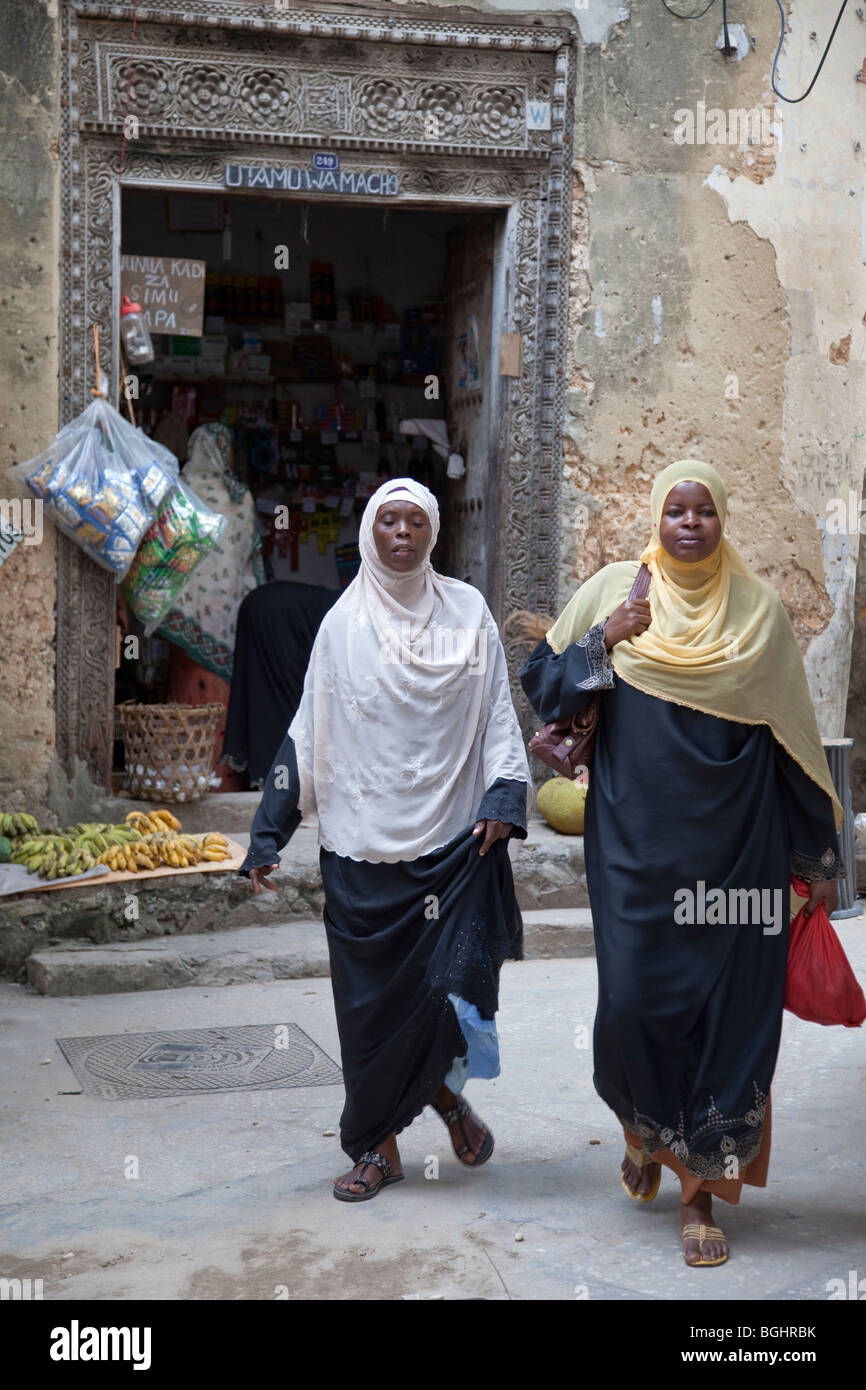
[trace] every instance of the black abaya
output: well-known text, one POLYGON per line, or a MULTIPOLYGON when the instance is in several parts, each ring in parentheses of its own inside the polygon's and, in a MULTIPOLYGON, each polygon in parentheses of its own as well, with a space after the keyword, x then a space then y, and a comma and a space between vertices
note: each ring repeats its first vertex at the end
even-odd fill
POLYGON ((586 806, 585 851, 600 983, 594 1038, 595 1087, 626 1129, 640 1136, 647 1151, 669 1150, 692 1176, 707 1181, 733 1177, 758 1155, 781 1030, 788 944, 789 880, 792 869, 810 879, 833 878, 839 873, 838 846, 830 800, 776 742, 768 727, 726 720, 643 693, 613 673, 599 625, 558 655, 542 640, 521 672, 522 686, 543 721, 576 714, 600 689, 601 711, 586 806), (726 923, 700 920, 701 886, 722 889, 726 923), (731 890, 764 890, 768 896, 759 901, 731 895, 731 890), (695 918, 686 922, 689 894, 694 894, 695 918))
MULTIPOLYGON (((341 1122, 341 1144, 354 1163, 391 1133, 399 1133, 431 1101, 456 1059, 467 1055, 467 1043, 449 994, 475 1007, 483 1020, 497 1013, 499 971, 504 959, 522 957, 522 921, 516 900, 506 840, 497 840, 483 857, 478 852, 481 839, 469 825, 447 844, 414 860, 389 863, 358 861, 321 848, 320 861, 325 897, 325 920, 346 1096, 341 1122)), ((262 801, 253 823, 249 852, 239 872, 277 862, 283 846, 300 823, 298 774, 293 739, 287 734, 265 782, 262 801)), ((498 778, 483 796, 476 818, 511 822, 515 837, 525 838, 526 784, 498 778)))
POLYGON ((300 703, 309 658, 321 621, 340 596, 339 590, 275 580, 250 591, 239 607, 233 663, 233 672, 222 754, 235 770, 248 769, 251 781, 258 783, 264 779, 300 703))

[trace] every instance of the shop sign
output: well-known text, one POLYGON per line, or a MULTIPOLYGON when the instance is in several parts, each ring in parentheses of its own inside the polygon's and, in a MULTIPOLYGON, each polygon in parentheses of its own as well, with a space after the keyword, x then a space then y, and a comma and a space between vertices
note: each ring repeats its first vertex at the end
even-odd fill
POLYGON ((128 295, 131 301, 140 303, 151 332, 194 337, 202 337, 205 290, 206 262, 202 260, 181 259, 168 256, 121 255, 121 295, 128 295))
POLYGON ((279 189, 302 192, 326 192, 341 195, 358 195, 395 196, 399 190, 399 174, 347 169, 330 169, 232 164, 225 166, 225 187, 279 189))

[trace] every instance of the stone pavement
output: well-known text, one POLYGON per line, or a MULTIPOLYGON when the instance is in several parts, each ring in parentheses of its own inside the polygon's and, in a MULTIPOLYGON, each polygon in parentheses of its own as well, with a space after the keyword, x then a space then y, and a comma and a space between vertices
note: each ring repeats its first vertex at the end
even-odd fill
MULTIPOLYGON (((19 985, 0 983, 0 1022, 7 1060, 0 1081, 6 1160, 0 1180, 0 1278, 42 1278, 45 1299, 251 1299, 296 1298, 589 1300, 825 1300, 829 1279, 866 1278, 866 1155, 862 1134, 866 1057, 864 1031, 812 1026, 786 1014, 782 1051, 773 1091, 773 1156, 766 1190, 747 1189, 738 1209, 718 1202, 716 1211, 732 1243, 732 1259, 721 1269, 688 1270, 679 1254, 677 1185, 667 1173, 653 1205, 632 1204, 619 1187, 622 1135, 591 1087, 591 1054, 577 1029, 591 1030, 596 990, 592 958, 508 963, 503 971, 500 1026, 504 1071, 496 1081, 470 1083, 468 1093, 496 1134, 496 1153, 484 1169, 464 1171, 453 1158, 442 1123, 429 1112, 404 1133, 401 1145, 408 1180, 366 1204, 351 1207, 332 1200, 329 1181, 348 1167, 334 1136, 343 1097, 340 1086, 107 1101, 75 1093, 80 1085, 53 1040, 60 1037, 243 1024, 296 1022, 336 1060, 339 1055, 328 980, 319 978, 76 998, 44 998, 19 985), (125 1177, 137 1159, 139 1178, 125 1177)), ((839 934, 861 979, 866 978, 866 937, 861 920, 839 924, 839 934)))

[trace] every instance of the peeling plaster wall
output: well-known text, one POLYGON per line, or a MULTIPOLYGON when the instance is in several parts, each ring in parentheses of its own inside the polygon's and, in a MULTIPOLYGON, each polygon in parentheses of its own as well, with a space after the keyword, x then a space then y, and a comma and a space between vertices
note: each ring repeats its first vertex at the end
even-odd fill
MULTIPOLYGON (((832 609, 828 624, 809 646, 805 661, 823 732, 828 736, 842 736, 850 660, 859 533, 832 535, 815 524, 826 516, 826 500, 855 493, 854 510, 859 514, 866 439, 863 404, 866 381, 866 275, 861 238, 863 199, 863 153, 858 140, 866 128, 866 90, 856 80, 850 38, 859 38, 861 50, 866 48, 866 27, 852 16, 846 34, 841 31, 813 92, 801 105, 785 106, 781 114, 782 137, 772 178, 759 182, 713 169, 707 182, 723 198, 732 222, 744 222, 775 247, 778 277, 788 300, 790 344, 785 369, 780 478, 807 526, 815 525, 822 550, 819 564, 806 564, 814 581, 825 588, 832 609)), ((798 95, 814 70, 821 47, 808 37, 810 22, 801 3, 791 9, 791 35, 777 85, 798 95)))
MULTIPOLYGON (((5 499, 23 496, 26 490, 8 477, 8 466, 32 456, 49 443, 57 428, 58 223, 58 105, 59 53, 57 0, 7 1, 0 9, 0 200, 0 311, 4 328, 0 344, 0 495, 5 499)), ((0 807, 40 810, 45 804, 48 771, 54 750, 54 662, 55 532, 46 521, 41 544, 19 544, 0 569, 0 807)))

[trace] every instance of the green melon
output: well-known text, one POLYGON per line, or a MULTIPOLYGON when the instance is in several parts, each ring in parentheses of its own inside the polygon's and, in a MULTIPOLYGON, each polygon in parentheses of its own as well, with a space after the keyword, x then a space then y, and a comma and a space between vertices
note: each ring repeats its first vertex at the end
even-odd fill
POLYGON ((575 835, 582 835, 584 831, 584 816, 587 787, 564 777, 556 777, 549 780, 542 786, 537 795, 537 804, 539 812, 552 827, 561 833, 575 835))
POLYGON ((0 836, 0 863, 4 863, 9 862, 12 852, 12 846, 10 841, 7 837, 0 836))

